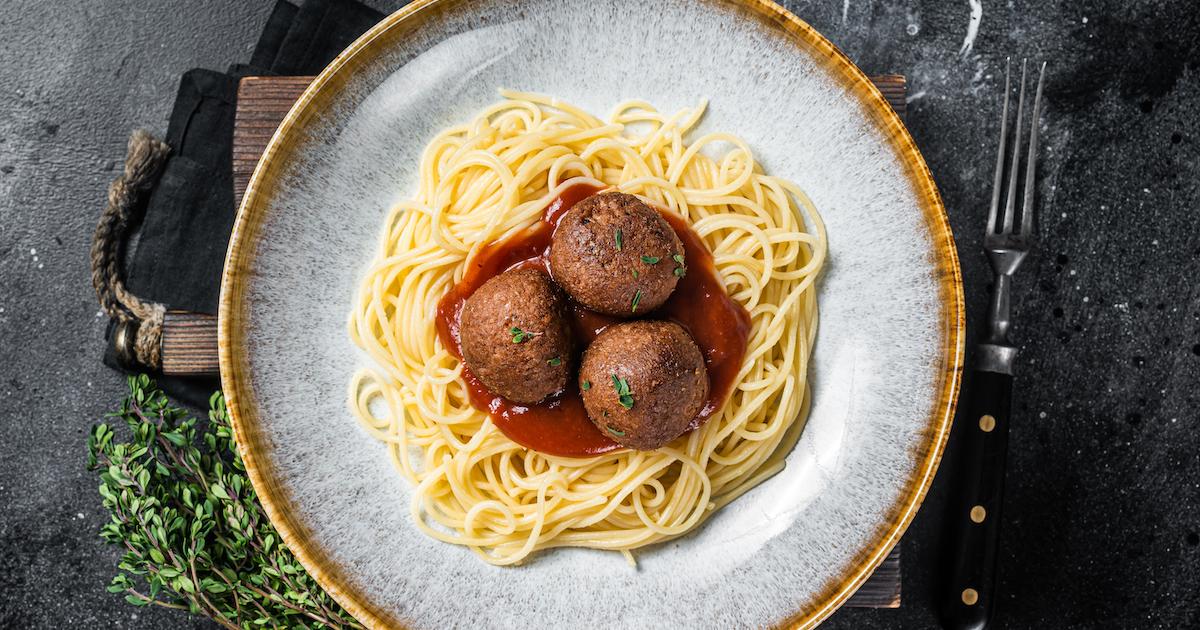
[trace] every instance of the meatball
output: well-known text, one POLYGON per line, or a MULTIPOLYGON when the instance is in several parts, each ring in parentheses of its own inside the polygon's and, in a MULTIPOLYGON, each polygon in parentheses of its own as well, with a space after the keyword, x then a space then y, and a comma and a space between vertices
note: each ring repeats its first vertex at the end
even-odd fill
POLYGON ((471 371, 491 392, 518 403, 535 403, 564 388, 570 376, 573 347, 565 296, 543 271, 529 268, 506 271, 488 280, 467 299, 461 313, 460 340, 463 357, 471 371))
POLYGON ((683 245, 669 224, 651 207, 633 195, 616 192, 608 192, 591 196, 579 202, 563 216, 553 235, 549 255, 550 270, 555 280, 578 302, 589 309, 620 317, 630 317, 653 310, 664 303, 675 288, 679 278, 675 270, 678 266, 674 257, 683 255, 683 245))
POLYGON ((707 373, 701 352, 689 334, 680 326, 672 322, 644 320, 610 326, 593 341, 583 355, 578 379, 583 403, 592 422, 618 443, 634 449, 649 450, 659 448, 682 434, 701 410, 707 398, 709 385, 707 373))

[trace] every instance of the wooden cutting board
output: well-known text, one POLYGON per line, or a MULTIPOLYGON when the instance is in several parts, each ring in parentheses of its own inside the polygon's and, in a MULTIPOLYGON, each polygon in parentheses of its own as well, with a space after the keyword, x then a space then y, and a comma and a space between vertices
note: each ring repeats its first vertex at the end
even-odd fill
MULTIPOLYGON (((240 82, 233 137, 232 162, 234 193, 239 205, 259 160, 276 129, 314 77, 247 77, 240 82)), ((168 313, 164 322, 162 361, 164 373, 176 375, 216 374, 218 370, 215 316, 172 311, 168 313)), ((900 548, 898 544, 869 579, 847 602, 848 607, 895 608, 900 606, 901 585, 900 548)), ((870 78, 902 118, 906 115, 906 79, 898 75, 885 75, 870 78)))

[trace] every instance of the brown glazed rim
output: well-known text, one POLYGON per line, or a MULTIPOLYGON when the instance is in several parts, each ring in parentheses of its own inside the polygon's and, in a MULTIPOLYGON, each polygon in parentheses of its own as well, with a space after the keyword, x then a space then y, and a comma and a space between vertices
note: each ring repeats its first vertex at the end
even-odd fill
MULTIPOLYGON (((310 534, 290 513, 291 498, 275 479, 270 461, 258 456, 268 439, 256 419, 257 403, 249 385, 247 357, 239 350, 246 347, 245 293, 267 209, 278 182, 282 163, 301 140, 305 124, 326 107, 351 74, 394 42, 421 26, 424 20, 462 0, 418 0, 383 20, 348 47, 309 86, 279 126, 251 178, 233 229, 222 280, 218 335, 222 384, 240 452, 249 476, 267 514, 285 542, 315 581, 354 617, 369 627, 394 627, 402 624, 389 612, 370 605, 320 547, 310 542, 310 534)), ((790 35, 798 45, 805 46, 864 104, 868 113, 899 154, 918 198, 932 240, 942 311, 942 362, 933 393, 936 397, 922 446, 913 454, 919 463, 902 496, 887 514, 874 542, 857 555, 850 571, 823 586, 813 605, 788 614, 784 627, 812 628, 829 616, 861 586, 891 551, 913 518, 934 477, 951 425, 962 374, 965 328, 961 274, 949 221, 932 175, 904 125, 876 87, 836 46, 800 19, 768 0, 719 0, 766 21, 790 35)))

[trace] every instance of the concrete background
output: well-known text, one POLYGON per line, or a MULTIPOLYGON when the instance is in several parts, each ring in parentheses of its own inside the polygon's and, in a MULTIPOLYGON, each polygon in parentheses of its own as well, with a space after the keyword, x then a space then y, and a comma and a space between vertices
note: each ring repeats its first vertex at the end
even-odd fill
MULTIPOLYGON (((1050 60, 1041 195, 1046 247, 1018 278, 1016 337, 1022 343, 1000 572, 999 628, 1200 627, 1200 392, 1200 217, 1197 184, 1200 179, 1200 22, 1192 1, 984 1, 981 27, 970 51, 959 54, 968 32, 969 2, 874 0, 785 3, 846 51, 867 73, 902 72, 911 80, 910 127, 944 194, 962 258, 972 329, 982 311, 988 278, 979 248, 998 119, 998 87, 1006 54, 1050 60)), ((104 591, 119 555, 95 535, 105 516, 84 461, 86 428, 119 403, 124 379, 100 365, 104 325, 89 283, 87 250, 92 229, 130 128, 163 132, 181 71, 198 66, 219 69, 248 57, 272 4, 266 0, 147 1, 125 0, 6 0, 0 18, 0 427, 0 627, 211 627, 174 612, 136 609, 104 591)), ((945 486, 956 462, 950 456, 904 543, 904 604, 900 610, 843 610, 827 624, 834 628, 929 627, 935 623, 930 588, 945 486)), ((371 1, 388 11, 402 3, 371 1)))

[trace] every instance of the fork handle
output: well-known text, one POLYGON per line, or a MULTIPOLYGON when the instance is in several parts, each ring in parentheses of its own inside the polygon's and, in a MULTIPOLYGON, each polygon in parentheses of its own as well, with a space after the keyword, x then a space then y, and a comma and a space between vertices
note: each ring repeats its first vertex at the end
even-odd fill
POLYGON ((988 626, 994 606, 994 589, 1003 492, 1005 478, 1013 379, 1012 375, 986 371, 975 371, 967 408, 969 413, 962 427, 961 460, 948 505, 950 512, 946 520, 945 546, 943 557, 945 582, 939 599, 942 626, 952 630, 980 630, 988 626))

